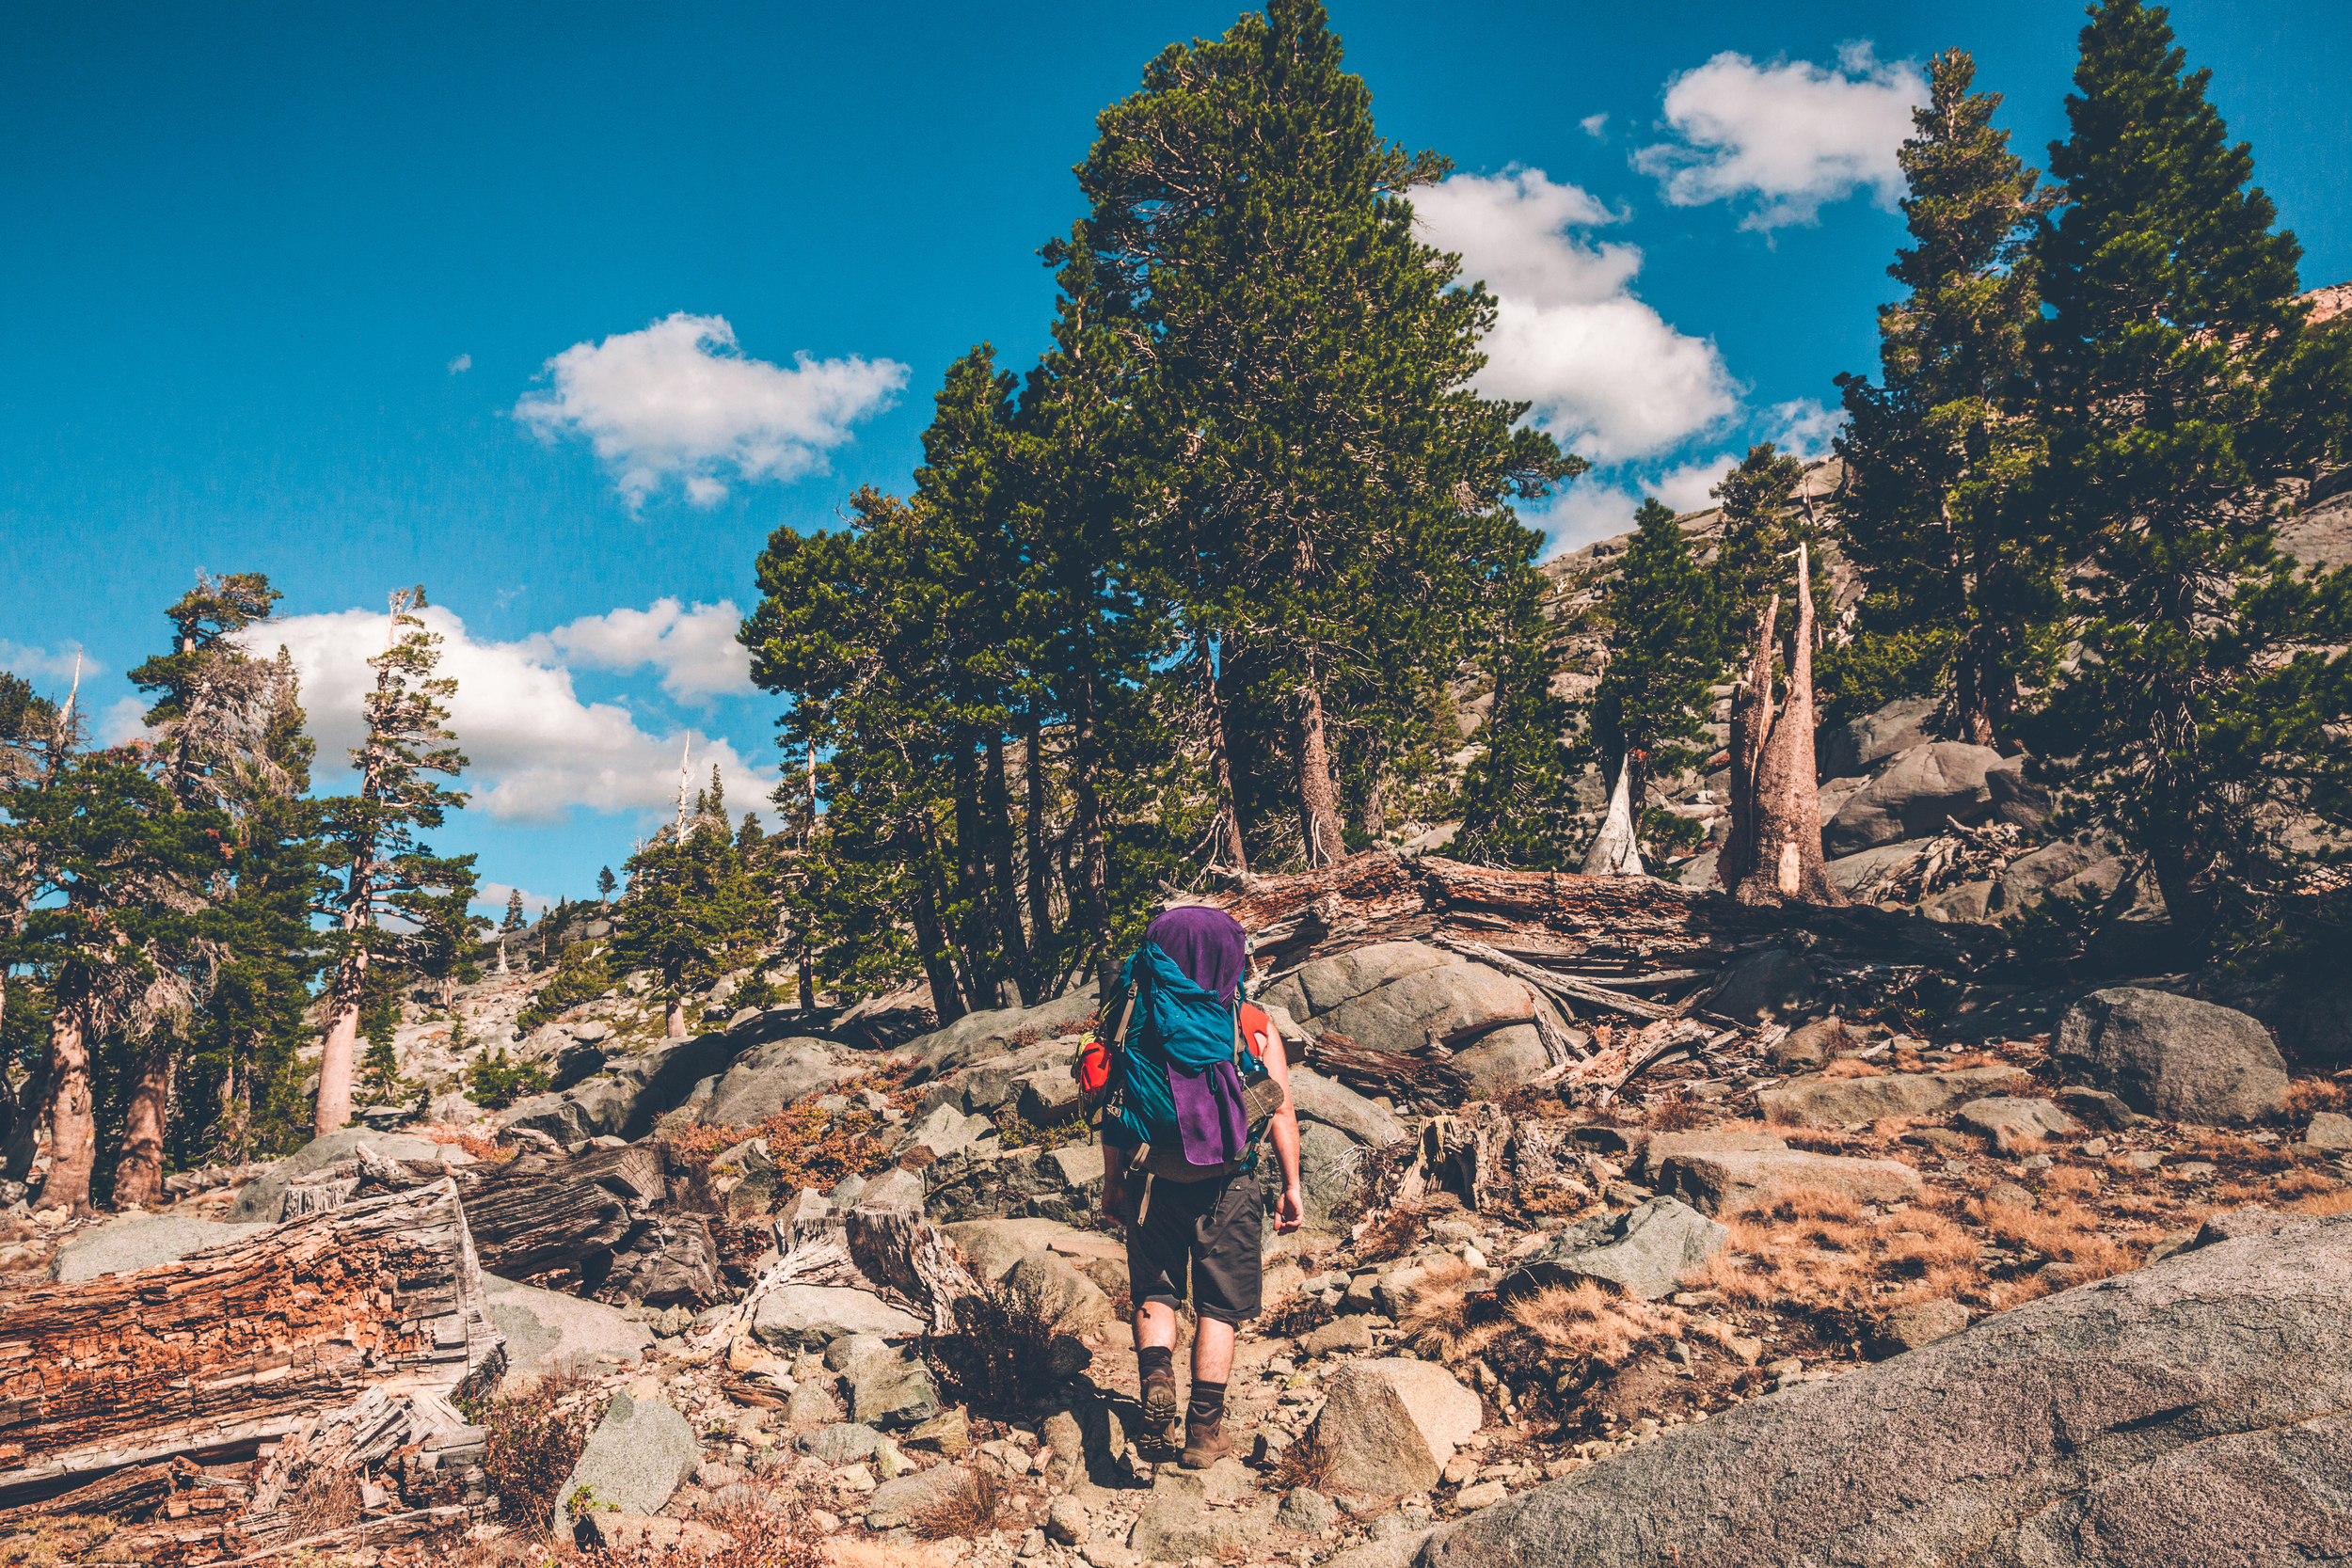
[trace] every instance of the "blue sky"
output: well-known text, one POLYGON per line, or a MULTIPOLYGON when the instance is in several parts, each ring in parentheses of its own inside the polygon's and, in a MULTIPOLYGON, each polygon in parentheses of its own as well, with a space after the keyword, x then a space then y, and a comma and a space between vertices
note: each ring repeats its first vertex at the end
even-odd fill
MULTIPOLYGON (((728 768, 739 810, 773 773, 772 699, 749 691, 727 637, 768 532, 831 526, 856 483, 903 489, 946 363, 983 339, 1017 367, 1042 346, 1051 293, 1036 247, 1068 227, 1094 113, 1130 90, 1158 48, 1231 24, 1230 5, 838 8, 703 5, 13 5, 0 70, 0 286, 14 308, 0 359, 0 517, 17 582, 0 659, 58 693, 79 650, 89 710, 120 734, 132 665, 161 643, 161 610, 202 570, 265 570, 279 586, 326 763, 346 740, 387 590, 422 580, 449 641, 477 801, 440 836, 497 884, 578 896, 654 821, 682 743, 728 768)), ((1616 530, 1644 487, 1693 505, 1722 457, 1768 436, 1819 446, 1835 372, 1873 368, 1873 316, 1900 223, 1881 202, 1915 63, 1949 43, 1969 47, 2032 161, 2059 131, 2080 9, 2067 3, 1410 7, 1383 1, 1332 10, 1388 136, 1453 156, 1462 177, 1422 207, 1434 232, 1494 282, 1507 308, 1490 374, 1606 464, 1543 519, 1561 544, 1616 530)), ((2287 0, 2201 0, 2175 8, 2174 26, 2306 251, 2306 286, 2352 278, 2342 170, 2352 158, 2352 41, 2287 0)))

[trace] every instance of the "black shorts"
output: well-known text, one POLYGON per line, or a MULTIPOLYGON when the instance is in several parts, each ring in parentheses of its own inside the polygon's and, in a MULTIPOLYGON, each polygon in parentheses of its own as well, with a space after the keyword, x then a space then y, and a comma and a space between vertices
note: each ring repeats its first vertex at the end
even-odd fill
POLYGON ((1262 1281, 1263 1197, 1254 1175, 1245 1171, 1223 1179, 1188 1183, 1152 1178, 1143 1222, 1128 1227, 1127 1248, 1131 1301, 1137 1307, 1156 1301, 1173 1308, 1184 1298, 1187 1275, 1197 1315, 1234 1324, 1255 1316, 1261 1308, 1262 1281))

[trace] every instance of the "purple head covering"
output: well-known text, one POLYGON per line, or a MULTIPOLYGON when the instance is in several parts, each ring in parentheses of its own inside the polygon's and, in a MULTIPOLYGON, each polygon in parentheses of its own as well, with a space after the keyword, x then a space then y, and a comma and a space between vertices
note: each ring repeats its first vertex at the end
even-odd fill
POLYGON ((1147 927, 1146 939, 1159 946, 1198 987, 1221 1000, 1231 1001, 1247 962, 1246 935, 1240 924, 1227 911, 1211 906, 1192 905, 1168 910, 1147 927))

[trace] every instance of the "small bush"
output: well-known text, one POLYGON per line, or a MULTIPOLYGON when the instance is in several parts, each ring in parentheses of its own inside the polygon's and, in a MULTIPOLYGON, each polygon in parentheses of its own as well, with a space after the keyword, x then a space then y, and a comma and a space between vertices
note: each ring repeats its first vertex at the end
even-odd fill
POLYGON ((552 1081, 538 1064, 528 1061, 510 1061, 503 1046, 478 1058, 467 1070, 465 1076, 469 1099, 490 1110, 503 1109, 523 1099, 548 1091, 552 1081))
POLYGON ((1392 1260, 1405 1255, 1411 1250, 1426 1223, 1426 1216, 1421 1205, 1409 1202, 1396 1205, 1372 1219, 1354 1244, 1356 1258, 1360 1264, 1372 1264, 1392 1260))
POLYGON ((992 1528, 1005 1497, 996 1478, 984 1473, 973 1473, 967 1485, 917 1511, 909 1521, 914 1534, 920 1540, 974 1539, 992 1528))
POLYGON ((584 1404, 559 1409, 561 1400, 593 1386, 585 1379, 569 1376, 547 1377, 467 1410, 468 1419, 488 1430, 482 1466, 493 1493, 500 1498, 502 1517, 512 1525, 535 1530, 544 1529, 552 1514, 560 1489, 574 1470, 593 1428, 594 1413, 584 1404))
POLYGON ((1311 1433, 1295 1439, 1284 1449, 1272 1472, 1272 1484, 1276 1490, 1284 1492, 1300 1487, 1319 1492, 1328 1491, 1334 1455, 1311 1433))
POLYGON ((517 1038, 527 1035, 580 1003, 608 994, 615 986, 600 950, 578 942, 565 949, 553 978, 540 989, 517 1017, 515 1026, 517 1038))
POLYGON ((1055 1386, 1054 1341, 1062 1329, 1064 1307, 1035 1291, 1002 1282, 987 1282, 980 1292, 955 1303, 956 1333, 926 1337, 922 1351, 948 1399, 963 1402, 977 1415, 1017 1415, 1055 1386))
POLYGON ((1700 1104, 1686 1097, 1677 1096, 1650 1104, 1645 1118, 1647 1126, 1661 1132, 1687 1131, 1701 1126, 1706 1119, 1705 1110, 1700 1104))
POLYGON ((996 1119, 1000 1147, 1006 1149, 1038 1147, 1053 1148, 1085 1140, 1089 1132, 1082 1113, 1074 1109, 1060 1120, 1041 1126, 1028 1121, 1015 1108, 1009 1106, 1001 1110, 996 1119))

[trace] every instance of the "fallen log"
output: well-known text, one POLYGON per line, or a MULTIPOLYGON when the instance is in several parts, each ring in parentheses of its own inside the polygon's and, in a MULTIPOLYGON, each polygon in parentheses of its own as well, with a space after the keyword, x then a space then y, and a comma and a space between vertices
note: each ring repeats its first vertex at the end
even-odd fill
POLYGON ((1369 1097, 1438 1098, 1458 1102, 1471 1094, 1471 1082, 1462 1069, 1444 1060, 1381 1051, 1362 1046, 1343 1033, 1327 1029, 1307 1043, 1306 1066, 1369 1097))
POLYGON ((184 1456, 200 1461, 240 1457, 374 1386, 391 1393, 444 1396, 485 1386, 503 1368, 502 1338, 491 1323, 455 1180, 446 1177, 422 1188, 344 1204, 168 1264, 29 1291, 0 1306, 0 1507, 68 1490, 80 1478, 184 1456))
POLYGON ((1434 938, 1435 945, 1488 965, 1546 991, 1559 1001, 1595 1006, 1647 1021, 1674 1017, 1676 1009, 1616 991, 1579 977, 1541 969, 1503 954, 1486 944, 1440 935, 1434 938))

